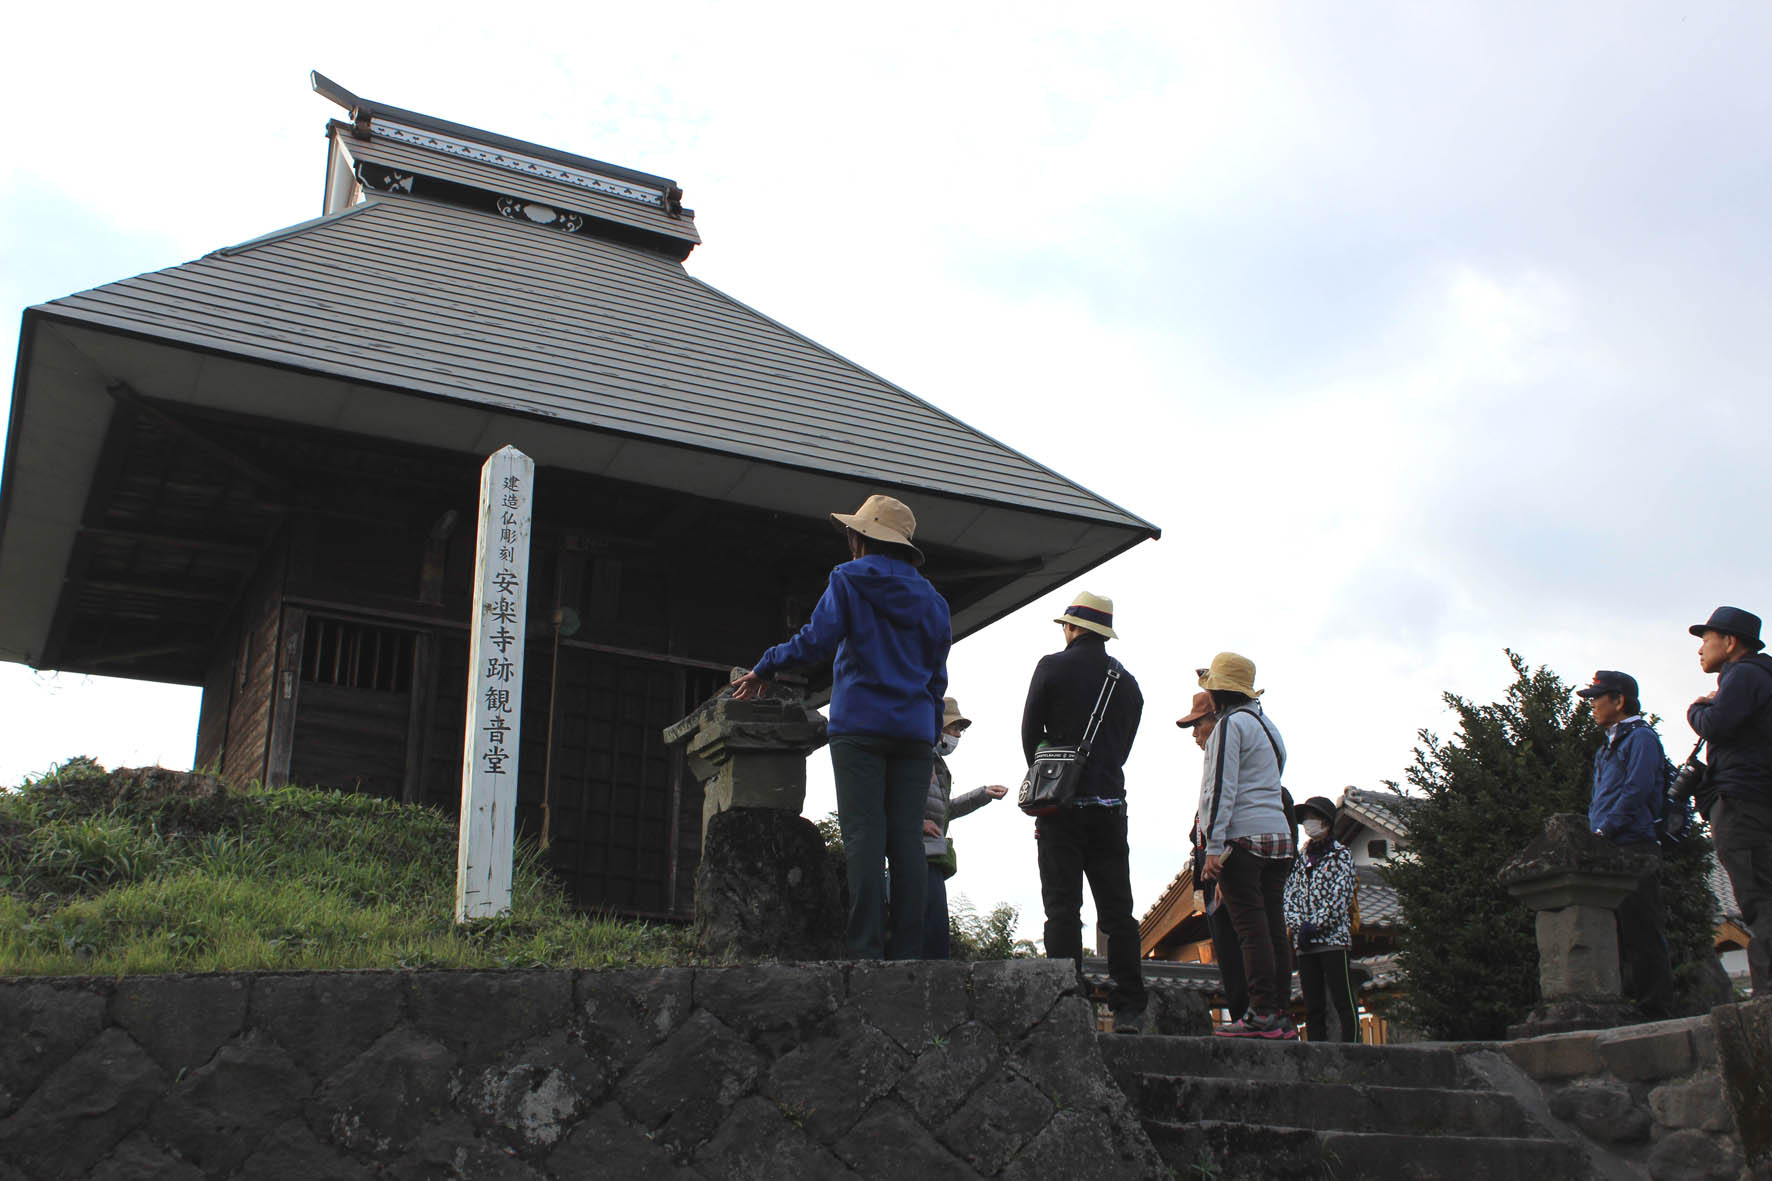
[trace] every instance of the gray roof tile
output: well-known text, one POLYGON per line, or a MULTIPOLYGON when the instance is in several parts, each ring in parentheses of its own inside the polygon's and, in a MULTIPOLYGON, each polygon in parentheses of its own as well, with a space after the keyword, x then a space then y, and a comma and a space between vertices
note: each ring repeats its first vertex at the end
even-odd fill
POLYGON ((1154 527, 689 275, 679 263, 644 250, 414 198, 388 197, 177 266, 68 296, 38 308, 44 313, 354 380, 365 381, 728 455, 1155 532, 1154 527))

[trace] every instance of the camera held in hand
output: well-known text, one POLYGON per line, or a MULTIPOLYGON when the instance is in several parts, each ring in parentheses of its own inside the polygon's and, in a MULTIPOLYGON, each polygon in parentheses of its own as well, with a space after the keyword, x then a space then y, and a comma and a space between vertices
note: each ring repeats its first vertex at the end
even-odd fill
POLYGON ((1669 786, 1667 796, 1670 802, 1686 802, 1692 800, 1697 793, 1703 781, 1707 768, 1694 754, 1677 771, 1669 786))
POLYGON ((1698 756, 1704 744, 1702 738, 1686 760, 1670 779, 1661 817, 1657 823, 1657 837, 1665 847, 1680 840, 1691 827, 1693 816, 1693 800, 1702 785, 1708 769, 1698 756))

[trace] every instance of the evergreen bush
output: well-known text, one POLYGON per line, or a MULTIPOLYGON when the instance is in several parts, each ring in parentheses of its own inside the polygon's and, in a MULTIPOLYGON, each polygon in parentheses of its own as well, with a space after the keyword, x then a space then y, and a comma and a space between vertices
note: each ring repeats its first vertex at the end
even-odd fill
MULTIPOLYGON (((1499 1039, 1538 1002, 1538 966, 1533 913, 1496 882, 1500 867, 1542 833, 1546 818, 1558 812, 1586 813, 1591 792, 1593 758, 1603 738, 1587 703, 1573 696, 1573 688, 1544 666, 1533 670, 1512 650, 1506 653, 1516 677, 1501 701, 1481 706, 1449 692, 1443 698, 1458 720, 1458 734, 1444 741, 1424 729, 1406 778, 1417 794, 1409 802, 1409 848, 1381 871, 1398 893, 1404 914, 1399 960, 1405 978, 1404 993, 1391 1006, 1395 1015, 1433 1039, 1449 1040, 1499 1039)), ((1716 904, 1708 887, 1709 844, 1701 828, 1664 858, 1662 885, 1676 980, 1699 974, 1712 951, 1716 904)))

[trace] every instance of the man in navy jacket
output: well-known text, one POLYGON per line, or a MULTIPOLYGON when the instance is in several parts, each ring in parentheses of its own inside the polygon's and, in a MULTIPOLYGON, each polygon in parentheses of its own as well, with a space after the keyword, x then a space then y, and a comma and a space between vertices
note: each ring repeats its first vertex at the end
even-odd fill
POLYGON ((947 686, 946 662, 952 638, 948 604, 918 570, 924 555, 911 543, 916 521, 909 508, 894 498, 875 494, 854 514, 830 514, 848 540, 852 560, 835 567, 808 624, 793 638, 768 650, 735 685, 735 698, 761 697, 769 679, 780 669, 835 660, 828 730, 850 899, 846 944, 851 959, 915 959, 920 957, 928 875, 922 838, 922 819, 947 686), (882 862, 890 865, 891 908, 888 925, 882 862))
POLYGON ((1665 806, 1666 760, 1660 739, 1641 716, 1637 681, 1626 673, 1601 669, 1577 695, 1590 701, 1594 719, 1606 736, 1595 756, 1593 787, 1589 813, 1590 828, 1623 850, 1654 858, 1654 867, 1640 879, 1636 891, 1620 903, 1616 915, 1625 990, 1645 1017, 1654 1021, 1673 1016, 1673 985, 1665 928, 1665 913, 1659 888, 1660 848, 1655 825, 1665 806))
POLYGON ((1718 689, 1694 701, 1686 714, 1690 727, 1709 744, 1708 769, 1699 799, 1700 809, 1710 823, 1718 858, 1727 872, 1750 937, 1748 956, 1753 996, 1772 996, 1772 660, 1761 652, 1760 617, 1735 607, 1719 607, 1704 624, 1693 625, 1688 631, 1701 638, 1700 663, 1705 672, 1718 674, 1718 689))

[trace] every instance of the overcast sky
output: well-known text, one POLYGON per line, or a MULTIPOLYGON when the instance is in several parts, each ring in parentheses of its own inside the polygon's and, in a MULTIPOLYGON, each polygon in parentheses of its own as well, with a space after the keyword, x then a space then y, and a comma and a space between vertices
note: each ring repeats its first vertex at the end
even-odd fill
MULTIPOLYGON (((1771 611, 1767 528, 1769 174, 1771 9, 1756 5, 1523 4, 899 5, 890 8, 688 4, 571 8, 161 6, 93 16, 77 6, 32 5, 8 20, 14 52, 0 83, 15 142, 0 168, 0 353, 15 357, 18 315, 27 305, 181 261, 319 213, 329 103, 308 90, 310 67, 371 98, 676 178, 704 236, 690 271, 1165 529, 1079 585, 1116 599, 1121 658, 1143 684, 1148 713, 1129 766, 1134 891, 1141 914, 1184 862, 1200 757, 1173 725, 1195 690, 1190 670, 1227 647, 1251 656, 1292 756, 1287 782, 1298 798, 1403 776, 1420 728, 1445 729, 1444 690, 1490 701, 1509 680, 1504 647, 1583 683, 1598 666, 1633 671, 1681 755, 1684 704, 1707 687, 1685 628, 1722 602, 1771 611)), ((198 691, 47 674, 0 665, 0 784, 85 752, 108 764, 191 764, 198 691)), ((952 762, 959 787, 1020 779, 1019 710, 1034 660, 1059 645, 1060 594, 957 646, 952 687, 976 724, 952 762)), ((1005 802, 957 823, 961 894, 1020 906, 1024 933, 1038 935, 1040 905, 1030 823, 1005 802)), ((808 814, 833 807, 821 755, 808 814)))

